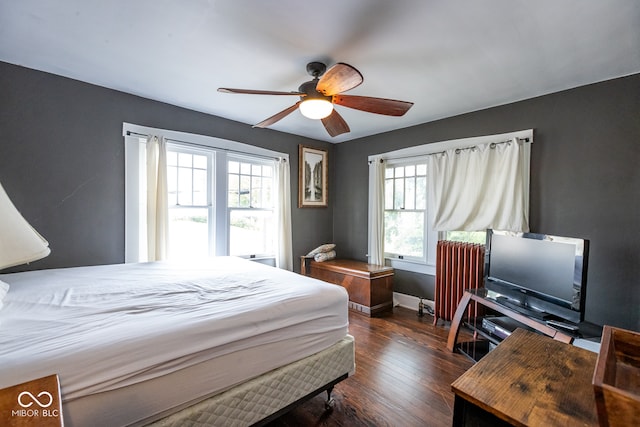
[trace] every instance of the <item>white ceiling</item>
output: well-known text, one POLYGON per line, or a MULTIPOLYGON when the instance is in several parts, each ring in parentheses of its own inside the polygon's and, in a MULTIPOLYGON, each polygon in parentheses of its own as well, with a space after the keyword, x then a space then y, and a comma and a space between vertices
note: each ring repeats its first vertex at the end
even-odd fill
POLYGON ((219 86, 284 91, 296 90, 301 83, 310 79, 304 68, 309 61, 345 62, 357 68, 364 76, 364 83, 348 93, 412 101, 416 105, 403 117, 386 117, 337 106, 352 132, 331 139, 319 121, 304 118, 298 110, 271 127, 276 130, 326 141, 341 142, 600 81, 640 72, 640 1, 634 0, 326 0, 313 2, 296 0, 63 0, 0 0, 0 60, 80 80, 253 125, 298 101, 296 97, 226 94, 215 91, 219 86))

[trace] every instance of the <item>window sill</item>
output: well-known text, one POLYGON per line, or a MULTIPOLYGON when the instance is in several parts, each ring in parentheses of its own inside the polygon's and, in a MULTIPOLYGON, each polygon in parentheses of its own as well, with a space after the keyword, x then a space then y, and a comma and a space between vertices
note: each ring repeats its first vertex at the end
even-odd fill
POLYGON ((430 265, 411 261, 403 260, 396 258, 386 258, 385 260, 387 265, 391 266, 395 269, 408 271, 418 273, 431 275, 435 276, 436 270, 435 265, 430 265))

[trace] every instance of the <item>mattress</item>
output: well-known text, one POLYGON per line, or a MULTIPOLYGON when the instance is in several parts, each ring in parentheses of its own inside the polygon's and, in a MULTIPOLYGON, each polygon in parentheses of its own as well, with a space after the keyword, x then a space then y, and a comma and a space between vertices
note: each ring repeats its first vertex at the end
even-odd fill
POLYGON ((348 333, 348 296, 343 288, 261 264, 233 257, 220 257, 201 263, 143 263, 47 270, 0 275, 11 287, 0 312, 0 388, 55 373, 60 377, 65 425, 129 425, 180 409, 279 367, 329 348, 348 333))

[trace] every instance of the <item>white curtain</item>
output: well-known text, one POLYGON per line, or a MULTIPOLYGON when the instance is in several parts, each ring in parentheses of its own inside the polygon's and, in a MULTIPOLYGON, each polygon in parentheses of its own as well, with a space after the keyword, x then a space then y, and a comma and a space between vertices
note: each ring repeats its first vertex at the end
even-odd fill
POLYGON ((168 245, 168 200, 166 146, 166 141, 164 137, 150 135, 147 139, 146 147, 147 175, 147 237, 148 261, 155 261, 167 259, 168 245))
POLYGON ((428 164, 429 178, 429 204, 433 213, 433 228, 438 231, 480 231, 488 228, 515 231, 529 231, 529 188, 530 144, 515 138, 507 143, 486 144, 467 149, 452 149, 429 156, 428 164))
POLYGON ((276 222, 278 226, 277 241, 276 266, 283 269, 293 271, 293 261, 291 221, 291 201, 290 178, 290 167, 289 162, 285 159, 280 159, 277 163, 276 175, 278 193, 276 215, 276 222))
POLYGON ((369 225, 368 229, 369 253, 369 263, 380 265, 384 265, 384 203, 385 191, 384 187, 385 171, 385 164, 382 158, 376 157, 370 160, 369 167, 369 181, 370 185, 369 198, 369 225))

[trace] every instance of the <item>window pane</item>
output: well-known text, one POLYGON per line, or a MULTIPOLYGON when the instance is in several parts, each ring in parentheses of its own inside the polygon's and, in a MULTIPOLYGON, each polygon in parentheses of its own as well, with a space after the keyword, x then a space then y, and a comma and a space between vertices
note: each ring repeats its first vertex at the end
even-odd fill
POLYGON ((178 204, 187 206, 192 204, 192 169, 182 168, 178 168, 178 204))
POLYGON ((230 255, 245 256, 263 254, 270 254, 274 253, 274 230, 273 211, 259 211, 231 210, 230 215, 230 255))
POLYGON ((456 241, 461 242, 473 243, 486 244, 486 231, 446 231, 446 240, 456 241))
POLYGON ((273 175, 273 168, 272 166, 264 165, 262 170, 263 176, 268 177, 274 176, 273 175))
POLYGON ((169 256, 172 258, 190 258, 207 256, 209 252, 208 241, 209 237, 208 226, 208 208, 175 208, 169 210, 169 230, 170 252, 169 256))
POLYGON ((393 168, 386 168, 385 171, 385 179, 388 179, 393 178, 393 168))
POLYGON ((409 177, 415 175, 415 165, 409 165, 405 167, 405 176, 409 177))
POLYGON ((241 175, 240 178, 239 201, 239 207, 250 207, 250 176, 241 175))
POLYGON ((420 212, 407 212, 387 211, 385 214, 385 252, 406 256, 420 257, 424 257, 424 213, 420 212))
POLYGON ((167 154, 167 165, 170 166, 177 166, 177 153, 174 151, 168 151, 167 154))
POLYGON ((182 167, 186 167, 191 168, 193 164, 192 159, 193 155, 186 153, 178 153, 178 165, 182 167))
POLYGON ((207 163, 207 156, 201 155, 194 155, 193 162, 193 167, 196 168, 200 169, 204 169, 206 170, 208 166, 207 163))
POLYGON ((273 208, 274 206, 273 201, 272 203, 273 197, 272 190, 273 182, 273 178, 266 178, 262 180, 263 189, 262 196, 262 208, 273 208))
POLYGON ((404 208, 407 209, 411 209, 411 210, 415 208, 415 178, 411 177, 412 178, 405 178, 405 201, 404 208))
POLYGON ((254 175, 261 176, 262 174, 262 169, 261 165, 252 164, 251 167, 251 174, 254 175))
POLYGON ((426 184, 426 177, 417 177, 416 180, 416 204, 415 209, 426 209, 426 197, 427 193, 426 184))
POLYGON ((262 178, 258 177, 252 177, 251 200, 251 206, 255 208, 263 207, 261 198, 262 190, 262 178))
POLYGON ((239 163, 234 161, 229 161, 228 164, 228 172, 238 174, 239 172, 239 163))
POLYGON ((228 203, 229 207, 239 207, 239 184, 240 176, 235 174, 229 174, 228 179, 228 203))
POLYGON ((398 178, 404 177, 404 167, 396 167, 395 170, 395 177, 398 178))
POLYGON ((385 209, 393 209, 393 184, 394 180, 390 179, 386 179, 388 180, 385 180, 385 209))
POLYGON ((419 175, 426 175, 426 171, 427 167, 426 164, 418 164, 416 170, 416 174, 419 175))
POLYGON ((395 179, 394 203, 394 209, 404 209, 404 179, 395 179))
POLYGON ((249 175, 251 170, 251 164, 247 163, 240 163, 240 173, 242 174, 249 175))
POLYGON ((207 170, 194 169, 193 174, 193 204, 199 206, 207 206, 207 170))

